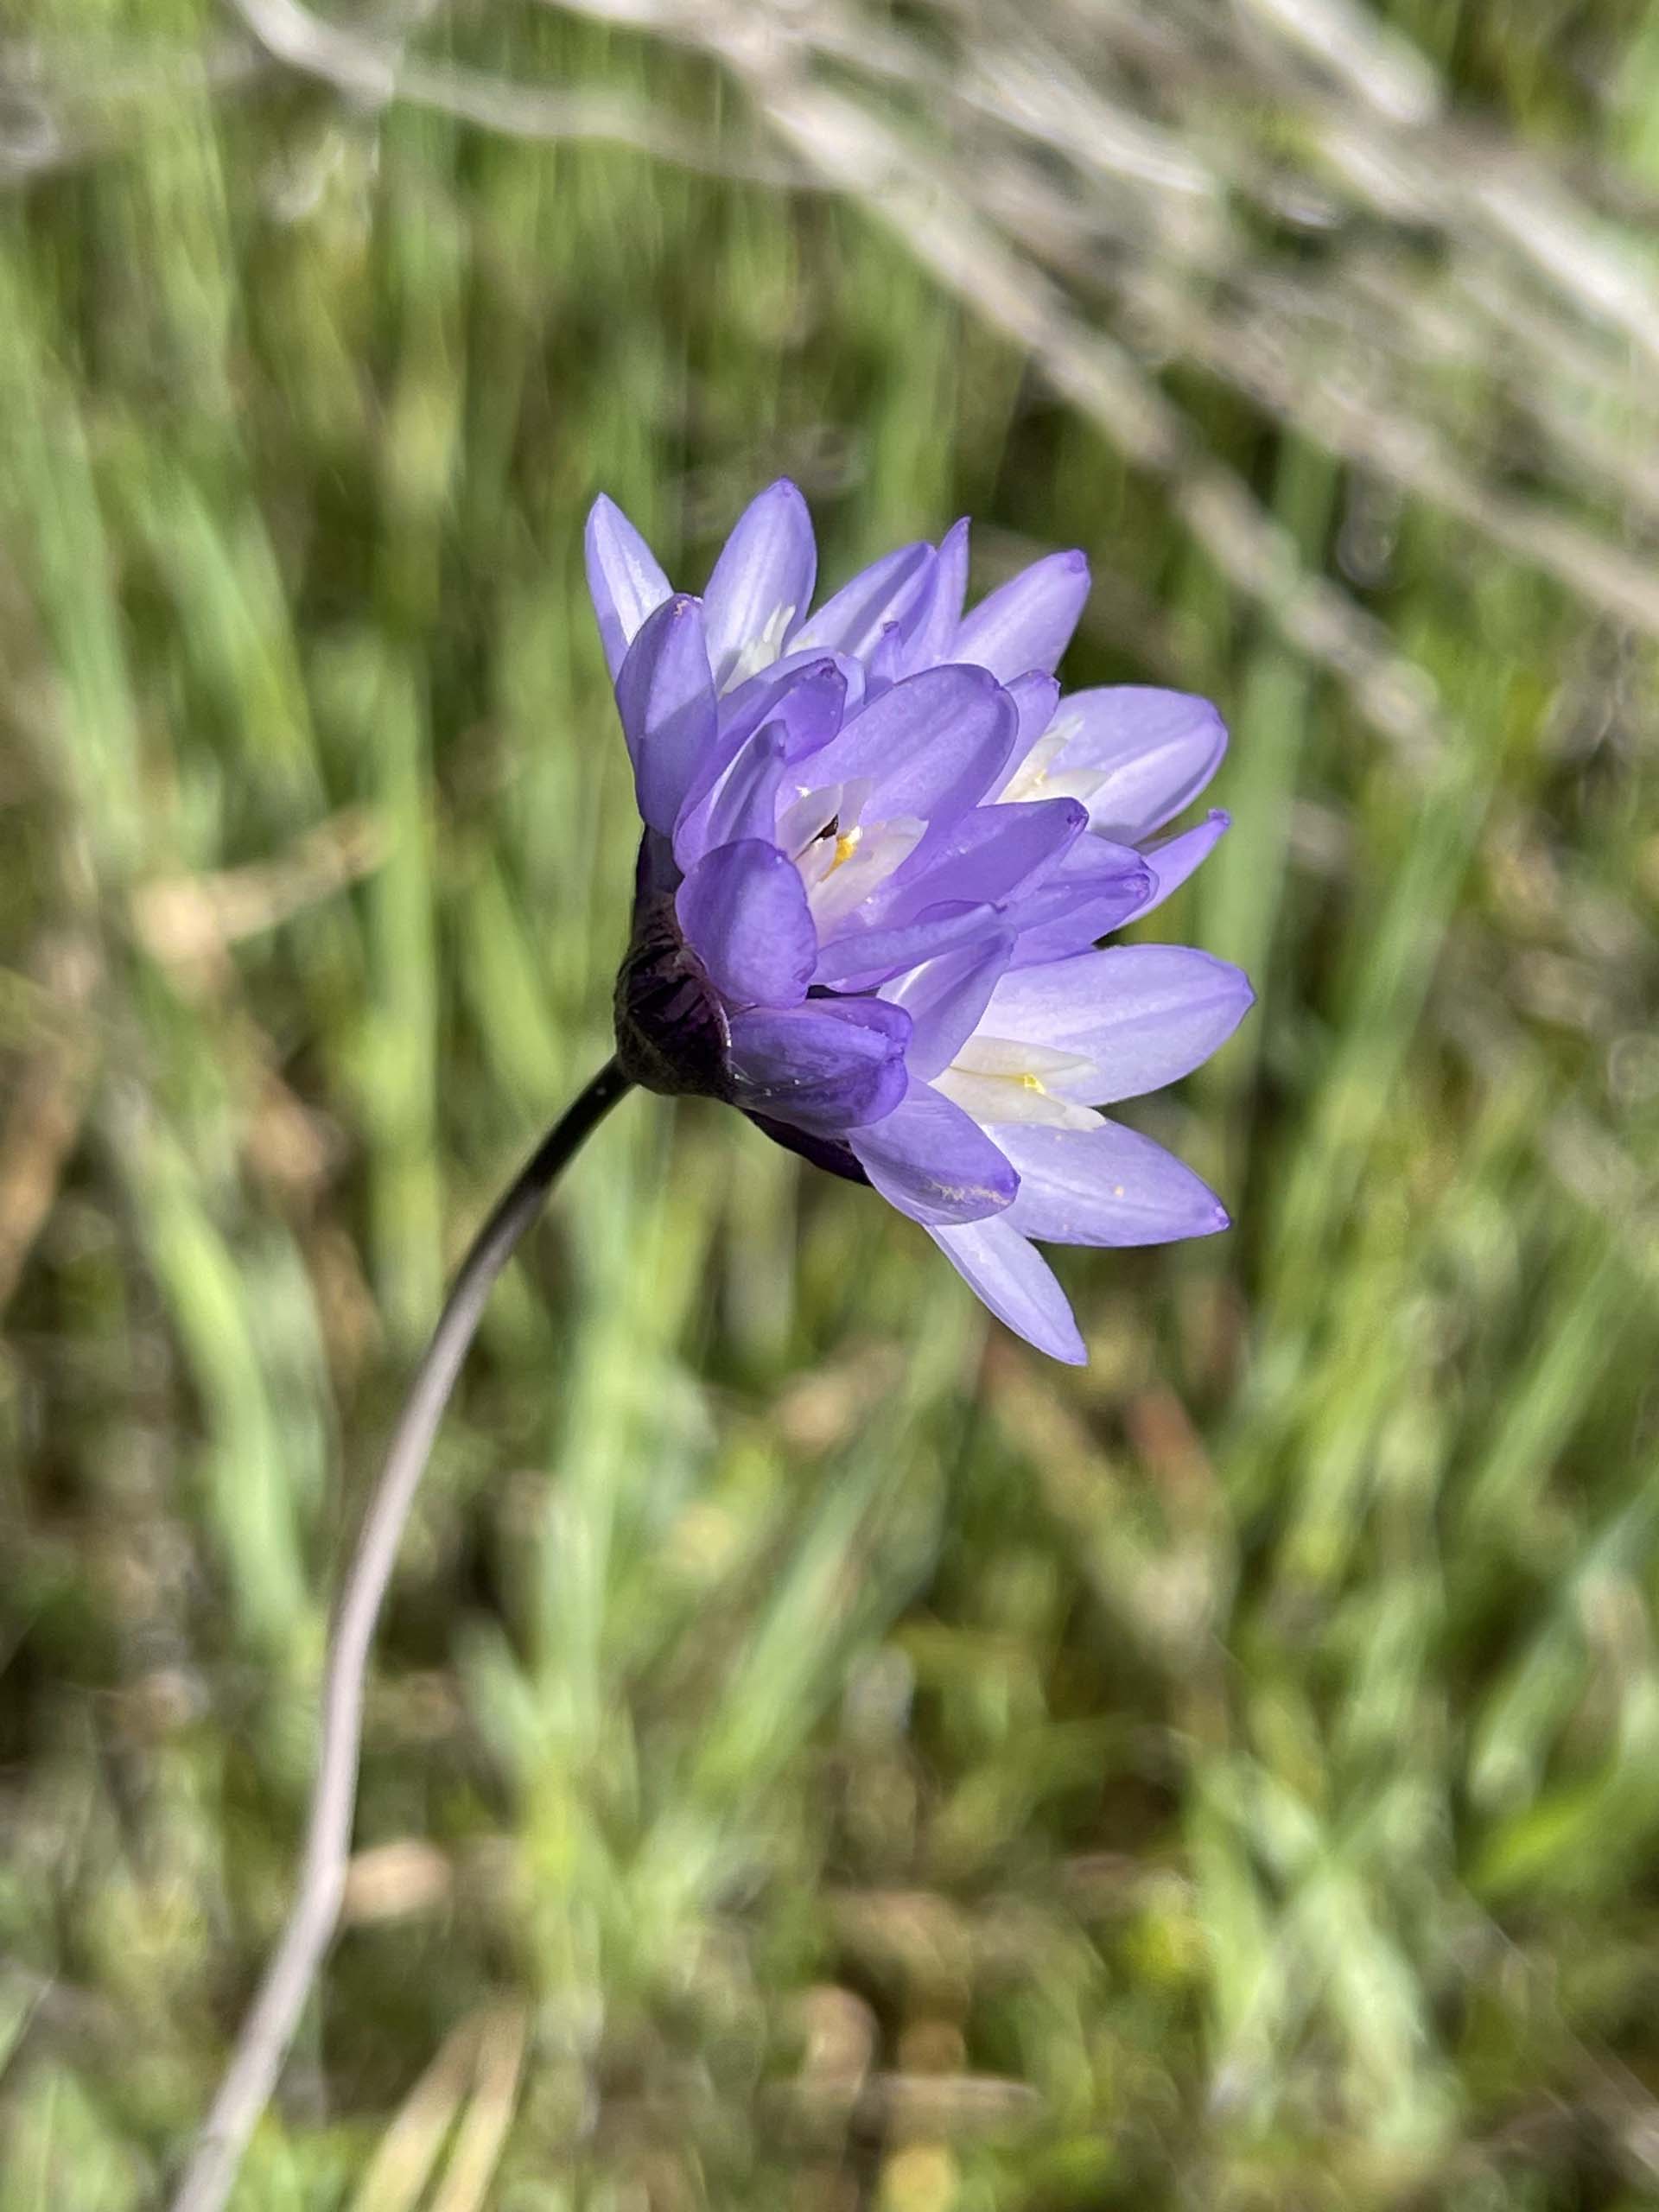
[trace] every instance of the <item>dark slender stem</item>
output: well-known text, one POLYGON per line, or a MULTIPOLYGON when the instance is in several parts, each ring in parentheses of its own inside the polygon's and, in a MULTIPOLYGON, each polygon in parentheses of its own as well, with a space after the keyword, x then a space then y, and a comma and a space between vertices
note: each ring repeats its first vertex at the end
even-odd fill
POLYGON ((360 1750, 363 1693, 372 1639, 404 1527, 447 1403, 495 1279, 539 1211, 550 1185, 590 1132, 632 1085, 614 1058, 601 1070, 550 1131, 487 1218, 465 1257, 411 1386, 360 1529, 340 1592, 325 1668, 318 1758, 295 1899, 174 2201, 171 2212, 221 2212, 249 2139, 269 2101, 305 2003, 336 1928, 349 1859, 360 1750))

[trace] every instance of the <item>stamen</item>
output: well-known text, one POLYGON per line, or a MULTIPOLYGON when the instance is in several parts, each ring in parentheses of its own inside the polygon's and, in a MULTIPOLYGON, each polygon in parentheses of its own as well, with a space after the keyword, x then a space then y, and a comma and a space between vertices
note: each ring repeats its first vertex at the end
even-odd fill
POLYGON ((862 837, 862 828, 856 826, 849 832, 836 836, 835 857, 830 865, 830 874, 852 857, 858 848, 862 837))

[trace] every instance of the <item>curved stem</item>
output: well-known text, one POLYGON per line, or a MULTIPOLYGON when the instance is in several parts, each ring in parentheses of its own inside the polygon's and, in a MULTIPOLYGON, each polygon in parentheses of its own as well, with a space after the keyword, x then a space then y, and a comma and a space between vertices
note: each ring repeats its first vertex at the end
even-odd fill
POLYGON ((352 1836, 361 1737, 363 1692, 372 1639, 405 1523, 447 1402, 496 1277, 539 1211, 550 1186, 589 1133, 632 1085, 613 1058, 597 1075, 550 1132, 481 1227, 462 1263, 415 1377, 367 1509, 341 1590, 324 1671, 318 1758, 295 1899, 172 2205, 172 2212, 220 2212, 254 2127, 269 2101, 312 1984, 334 1935, 344 1891, 352 1836))

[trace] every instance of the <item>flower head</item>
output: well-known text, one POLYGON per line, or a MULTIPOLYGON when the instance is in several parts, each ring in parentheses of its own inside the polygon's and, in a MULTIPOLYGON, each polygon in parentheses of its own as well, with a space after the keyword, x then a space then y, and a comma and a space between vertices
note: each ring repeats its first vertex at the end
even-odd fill
POLYGON ((1199 862, 1227 826, 1222 813, 1159 843, 1147 842, 1202 791, 1221 760, 1226 731, 1206 701, 1171 691, 1120 686, 1062 696, 1053 676, 1090 588, 1080 552, 1041 559, 964 613, 968 525, 885 555, 812 611, 817 546, 801 493, 783 480, 760 494, 733 529, 701 598, 675 593, 642 537, 608 499, 597 500, 586 528, 589 586, 632 760, 643 825, 632 937, 616 994, 619 1052, 627 1074, 651 1089, 709 1094, 737 1105, 769 1135, 831 1170, 864 1182, 923 1225, 994 1313, 1041 1350, 1074 1363, 1084 1353, 1066 1298, 1030 1240, 1123 1246, 1209 1234, 1228 1224, 1215 1196, 1171 1154, 1097 1110, 1179 1077, 1224 1041, 1252 1001, 1242 972, 1199 951, 1162 944, 1098 949, 1101 938, 1154 909, 1199 862))

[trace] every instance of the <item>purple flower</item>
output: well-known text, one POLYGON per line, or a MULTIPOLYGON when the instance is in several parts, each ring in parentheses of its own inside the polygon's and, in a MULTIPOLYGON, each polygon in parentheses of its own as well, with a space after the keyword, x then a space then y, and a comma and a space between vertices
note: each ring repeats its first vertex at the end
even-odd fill
POLYGON ((1102 938, 1154 909, 1202 860, 1228 825, 1221 813, 1161 842, 1148 842, 1205 787, 1223 756, 1226 731, 1209 702, 1173 691, 1118 686, 1062 696, 1052 674, 1087 597, 1088 564, 1075 550, 1042 558, 965 613, 968 527, 887 554, 812 611, 817 546, 802 494, 781 480, 755 499, 730 534, 701 598, 675 594, 642 537, 607 498, 596 501, 586 528, 588 582, 633 768, 643 823, 632 939, 618 982, 617 1032, 623 1069, 647 1088, 713 1095, 737 1105, 770 1136, 830 1170, 869 1184, 925 1228, 992 1312, 1043 1351, 1074 1363, 1085 1356, 1065 1295, 1030 1240, 1124 1246, 1210 1234, 1228 1224, 1215 1196, 1177 1159, 1097 1110, 1182 1077, 1229 1037, 1253 998, 1242 972, 1199 951, 1164 944, 1096 949, 1102 938))

